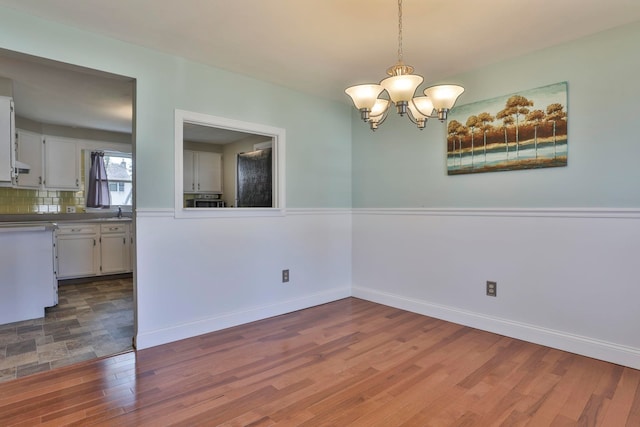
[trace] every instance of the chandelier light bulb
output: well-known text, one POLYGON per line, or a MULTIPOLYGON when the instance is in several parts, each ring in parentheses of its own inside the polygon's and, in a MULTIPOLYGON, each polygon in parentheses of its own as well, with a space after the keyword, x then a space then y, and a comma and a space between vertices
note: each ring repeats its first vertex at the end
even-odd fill
POLYGON ((357 85, 347 88, 345 91, 352 99, 355 106, 358 110, 365 109, 371 110, 376 102, 377 98, 384 88, 380 85, 374 84, 365 84, 361 85, 357 85))
POLYGON ((450 110, 454 105, 458 98, 464 91, 463 87, 456 85, 440 85, 436 86, 432 86, 424 90, 424 94, 431 99, 434 108, 437 110, 445 109, 450 110))
POLYGON ((381 81, 380 84, 389 94, 389 96, 393 102, 397 104, 400 102, 407 102, 412 99, 418 86, 422 83, 423 79, 420 75, 408 74, 407 75, 391 76, 381 81))
POLYGON ((377 99, 374 105, 371 110, 370 114, 370 120, 372 120, 386 113, 388 109, 390 102, 389 100, 385 99, 377 99))

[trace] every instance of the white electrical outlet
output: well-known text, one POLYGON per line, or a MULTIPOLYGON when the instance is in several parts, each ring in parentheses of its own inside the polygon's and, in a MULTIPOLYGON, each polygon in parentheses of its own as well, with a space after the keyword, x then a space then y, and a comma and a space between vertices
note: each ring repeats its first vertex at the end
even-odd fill
POLYGON ((66 209, 66 213, 76 213, 76 209, 75 206, 67 206, 66 209))

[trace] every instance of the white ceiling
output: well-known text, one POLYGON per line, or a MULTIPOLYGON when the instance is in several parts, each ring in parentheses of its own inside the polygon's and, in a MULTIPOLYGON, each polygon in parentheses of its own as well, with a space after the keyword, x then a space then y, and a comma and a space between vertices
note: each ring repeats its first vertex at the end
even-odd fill
MULTIPOLYGON (((158 50, 316 95, 347 101, 343 88, 357 83, 378 81, 385 77, 385 69, 397 60, 397 2, 393 0, 183 0, 179 2, 172 0, 0 0, 0 4, 53 21, 158 50)), ((425 85, 443 80, 453 75, 611 28, 640 20, 640 1, 636 0, 403 0, 404 61, 425 77, 425 85)))
POLYGON ((13 93, 16 115, 39 122, 49 124, 131 133, 133 84, 133 80, 129 78, 4 50, 0 49, 0 76, 12 81, 13 93))

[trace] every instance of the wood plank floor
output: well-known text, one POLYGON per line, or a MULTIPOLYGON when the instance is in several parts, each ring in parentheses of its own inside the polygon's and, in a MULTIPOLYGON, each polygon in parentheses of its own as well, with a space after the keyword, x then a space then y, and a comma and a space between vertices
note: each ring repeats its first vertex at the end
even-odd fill
POLYGON ((475 426, 640 426, 640 371, 512 339, 353 298, 349 298, 321 306, 145 350, 82 363, 0 384, 0 426, 69 425, 150 426, 475 426))

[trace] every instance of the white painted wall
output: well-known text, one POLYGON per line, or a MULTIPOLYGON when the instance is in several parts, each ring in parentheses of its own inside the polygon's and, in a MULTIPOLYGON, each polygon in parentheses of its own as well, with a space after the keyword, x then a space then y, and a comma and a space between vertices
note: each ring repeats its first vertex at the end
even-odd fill
POLYGON ((366 299, 466 325, 629 366, 640 368, 640 322, 638 274, 638 255, 640 251, 640 210, 518 210, 410 209, 404 210, 362 209, 355 212, 353 220, 353 295, 366 299), (498 297, 486 297, 485 286, 487 279, 498 283, 498 297))
POLYGON ((138 241, 137 256, 138 276, 145 279, 138 281, 138 293, 145 297, 138 300, 138 348, 143 348, 320 304, 349 296, 351 280, 351 210, 297 209, 286 211, 284 216, 201 219, 175 219, 172 211, 143 210, 138 212, 137 227, 138 241), (280 272, 284 269, 290 269, 290 283, 282 283, 280 272))

